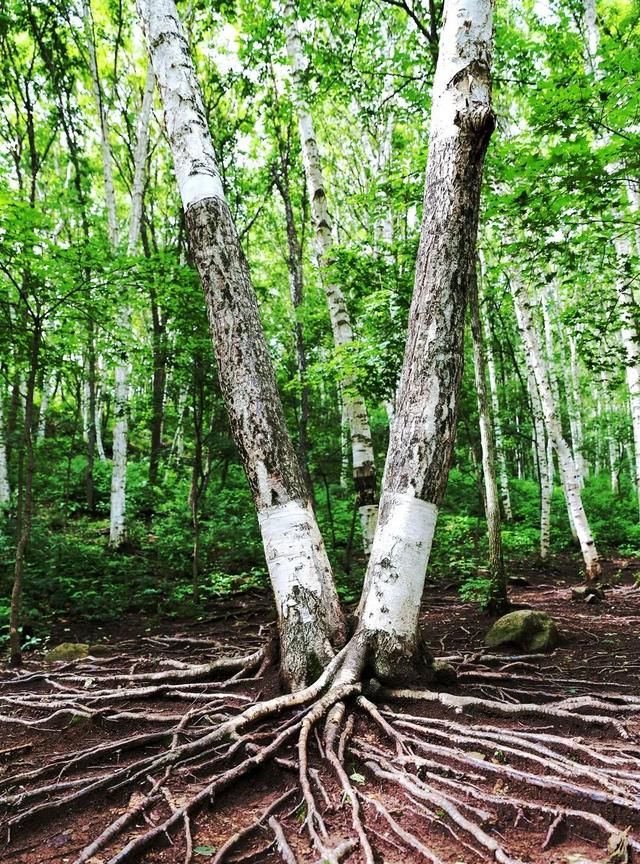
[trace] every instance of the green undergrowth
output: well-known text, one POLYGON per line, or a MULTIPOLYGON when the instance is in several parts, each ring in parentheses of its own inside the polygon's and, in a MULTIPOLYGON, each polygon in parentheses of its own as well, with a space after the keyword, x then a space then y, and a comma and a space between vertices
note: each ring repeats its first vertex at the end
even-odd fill
MULTIPOLYGON (((252 589, 266 588, 268 582, 256 520, 242 472, 232 465, 222 483, 212 483, 201 516, 201 568, 198 597, 194 597, 192 577, 193 528, 184 508, 189 484, 167 471, 160 486, 150 491, 141 463, 131 465, 128 474, 130 541, 124 552, 114 552, 108 549, 108 472, 105 464, 97 467, 97 514, 89 517, 83 501, 83 462, 79 460, 70 466, 64 478, 54 475, 40 480, 39 496, 24 581, 24 619, 36 633, 46 630, 57 616, 94 622, 114 620, 126 615, 198 617, 216 599, 252 589)), ((489 587, 481 571, 487 562, 486 528, 477 481, 454 469, 451 473, 447 497, 439 517, 429 566, 428 585, 458 587, 462 598, 483 605, 489 587)), ((334 568, 341 598, 348 603, 357 602, 365 569, 351 491, 324 485, 316 490, 316 512, 334 568)), ((604 554, 640 555, 640 530, 632 489, 623 487, 620 495, 613 496, 604 477, 587 480, 584 497, 598 545, 604 554)), ((511 490, 514 520, 503 528, 504 553, 508 568, 536 558, 539 544, 539 490, 532 481, 512 481, 511 490)), ((6 639, 15 546, 14 527, 10 512, 0 518, 0 640, 6 639)), ((573 554, 579 569, 579 555, 572 546, 563 495, 556 488, 553 500, 551 542, 552 555, 573 554)))

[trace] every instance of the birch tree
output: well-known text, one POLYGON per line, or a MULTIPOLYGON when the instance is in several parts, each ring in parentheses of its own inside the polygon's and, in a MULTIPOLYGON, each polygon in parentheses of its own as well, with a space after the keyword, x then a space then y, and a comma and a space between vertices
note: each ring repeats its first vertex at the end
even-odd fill
POLYGON ((8 471, 6 442, 6 427, 4 417, 4 394, 0 391, 0 507, 8 505, 11 497, 8 471))
POLYGON ((466 303, 474 276, 478 214, 484 157, 494 125, 490 71, 493 31, 493 12, 491 0, 451 0, 445 6, 440 48, 433 87, 431 125, 422 223, 408 337, 385 470, 378 523, 366 577, 356 637, 364 647, 370 667, 382 681, 414 676, 425 660, 418 628, 419 610, 438 511, 444 495, 455 432, 463 356, 463 338, 466 303))
POLYGON ((601 570, 598 554, 582 500, 580 475, 578 471, 570 448, 563 434, 557 406, 558 402, 554 398, 549 373, 531 314, 529 299, 524 285, 518 273, 513 271, 511 281, 512 291, 516 316, 529 363, 534 375, 541 402, 546 425, 556 453, 568 507, 578 538, 584 562, 587 580, 596 580, 600 575, 601 570))
POLYGON ((505 611, 508 607, 507 586, 502 547, 500 503, 496 473, 496 462, 492 420, 486 381, 486 361, 480 313, 476 272, 475 267, 470 279, 469 292, 470 317, 473 347, 474 376, 476 388, 482 456, 482 469, 484 485, 484 496, 489 548, 489 567, 491 582, 491 591, 487 606, 490 611, 495 613, 505 611))
POLYGON ((173 156, 174 169, 182 201, 191 248, 203 287, 217 361, 220 384, 232 429, 254 499, 278 615, 282 676, 291 689, 299 688, 317 675, 344 639, 344 626, 331 569, 300 468, 286 425, 248 268, 224 193, 189 47, 173 0, 138 0, 137 6, 163 104, 167 134, 173 156))
MULTIPOLYGON (((293 83, 293 99, 297 114, 306 181, 316 242, 318 263, 327 300, 335 347, 340 348, 353 342, 353 329, 344 294, 332 274, 332 222, 328 207, 327 192, 322 162, 310 108, 306 100, 304 83, 306 64, 294 3, 286 3, 285 14, 288 22, 286 38, 293 83)), ((366 555, 370 552, 376 525, 378 509, 375 462, 367 407, 363 397, 357 393, 355 382, 351 376, 344 376, 340 382, 343 406, 348 423, 351 442, 352 464, 357 503, 366 555)))

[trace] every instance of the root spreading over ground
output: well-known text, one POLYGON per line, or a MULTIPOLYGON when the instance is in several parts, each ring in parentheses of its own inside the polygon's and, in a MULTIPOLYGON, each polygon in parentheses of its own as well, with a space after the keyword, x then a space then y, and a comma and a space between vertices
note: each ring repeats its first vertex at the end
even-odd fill
POLYGON ((271 645, 245 621, 196 628, 120 642, 109 655, 49 666, 34 659, 18 671, 4 671, 0 688, 0 721, 3 731, 0 784, 4 849, 0 859, 21 864, 52 862, 119 864, 130 861, 189 862, 431 862, 606 861, 624 864, 640 853, 640 643, 640 593, 630 586, 615 588, 598 608, 570 602, 568 587, 549 586, 517 594, 559 618, 570 639, 551 656, 485 654, 478 639, 486 626, 471 608, 443 595, 429 598, 428 636, 457 669, 458 683, 447 688, 388 690, 373 681, 344 679, 340 655, 314 685, 296 694, 280 695, 271 645))

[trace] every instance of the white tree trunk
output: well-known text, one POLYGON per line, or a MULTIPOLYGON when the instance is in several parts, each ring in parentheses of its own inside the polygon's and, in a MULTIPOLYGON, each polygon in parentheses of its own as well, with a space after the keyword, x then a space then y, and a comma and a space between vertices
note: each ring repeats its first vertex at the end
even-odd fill
MULTIPOLYGON (((335 347, 339 347, 353 343, 353 331, 344 295, 340 286, 336 284, 331 272, 331 255, 333 243, 331 218, 329 213, 322 164, 312 118, 304 93, 305 61, 294 4, 289 2, 284 11, 289 22, 287 32, 287 48, 293 79, 293 100, 297 112, 299 131, 307 188, 315 234, 318 261, 326 294, 335 347)), ((345 376, 340 383, 344 408, 350 431, 353 473, 365 553, 369 554, 375 531, 378 509, 374 453, 368 415, 365 401, 354 389, 355 383, 351 376, 345 376)))
POLYGON ((546 426, 556 451, 568 508, 572 516, 583 556, 587 578, 591 580, 599 577, 600 572, 599 558, 593 537, 582 502, 580 480, 571 451, 563 435, 558 414, 557 403, 554 399, 548 367, 539 343, 538 335, 532 317, 527 293, 518 273, 514 271, 512 275, 511 284, 517 320, 530 365, 533 371, 541 402, 546 426))
POLYGON ((552 449, 548 447, 542 406, 533 370, 527 354, 527 382, 532 408, 536 453, 536 460, 538 467, 541 506, 540 517, 540 559, 546 561, 549 557, 551 504, 553 484, 552 462, 553 456, 552 449))
MULTIPOLYGON (((111 547, 119 548, 127 538, 126 492, 130 389, 129 385, 130 367, 127 357, 123 353, 123 360, 116 365, 115 376, 114 403, 113 452, 111 488, 110 542, 111 547)), ((149 136, 149 130, 155 82, 152 66, 149 62, 140 113, 138 117, 136 145, 134 156, 134 172, 131 196, 131 206, 127 247, 127 255, 131 257, 135 254, 139 239, 141 227, 149 136)), ((126 303, 119 311, 117 325, 122 338, 126 339, 131 327, 131 311, 126 303)))
POLYGON ((367 571, 356 636, 365 647, 370 668, 382 680, 414 676, 423 659, 418 624, 420 604, 438 510, 444 494, 454 440, 463 356, 465 310, 470 282, 474 275, 478 211, 484 156, 494 122, 490 99, 490 61, 492 45, 492 5, 490 0, 445 0, 440 50, 433 87, 432 114, 421 236, 405 357, 386 464, 378 525, 367 571))
POLYGON ((37 442, 44 441, 46 429, 46 421, 49 402, 55 388, 55 380, 49 376, 45 375, 44 378, 38 415, 38 427, 36 437, 37 442))
POLYGON ((204 290, 217 361, 219 380, 234 435, 255 502, 278 615, 282 673, 288 685, 295 689, 314 679, 344 639, 344 626, 330 566, 286 423, 248 269, 225 197, 189 48, 173 0, 138 0, 137 5, 164 107, 167 134, 172 153, 191 247, 204 290))
MULTIPOLYGON (((495 362, 493 352, 492 335, 488 319, 485 319, 485 349, 488 373, 495 442, 495 447, 498 470, 500 492, 505 520, 508 522, 512 521, 513 517, 508 480, 508 475, 503 440, 495 362)), ((482 256, 480 256, 481 268, 482 266, 482 256)))
POLYGON ((469 297, 470 314, 473 349, 474 373, 477 399, 482 456, 482 468, 484 484, 484 500, 487 525, 489 553, 489 568, 492 582, 491 595, 487 608, 493 612, 505 611, 508 606, 507 587, 502 548, 500 503, 496 473, 495 445, 493 435, 493 428, 486 379, 486 360, 481 323, 477 282, 474 274, 470 280, 469 297))
POLYGON ((6 444, 6 430, 4 418, 4 394, 0 392, 0 506, 7 506, 10 502, 10 488, 8 471, 6 444))
MULTIPOLYGON (((559 426, 562 434, 562 425, 560 411, 560 392, 556 374, 555 351, 550 307, 551 299, 550 289, 546 289, 543 297, 542 308, 546 354, 546 361, 545 366, 549 384, 551 396, 554 405, 559 426)), ((569 493, 566 484, 567 476, 563 466, 559 461, 560 476, 564 492, 568 518, 572 537, 575 542, 579 542, 578 532, 574 517, 574 511, 570 503, 569 493)), ((582 488, 582 476, 576 464, 580 485, 582 488)), ((540 355, 543 363, 545 359, 543 351, 540 355)), ((549 428, 548 435, 555 441, 549 428)), ((571 450, 573 460, 575 465, 575 456, 571 450)), ((537 379, 534 368, 534 375, 537 379)))

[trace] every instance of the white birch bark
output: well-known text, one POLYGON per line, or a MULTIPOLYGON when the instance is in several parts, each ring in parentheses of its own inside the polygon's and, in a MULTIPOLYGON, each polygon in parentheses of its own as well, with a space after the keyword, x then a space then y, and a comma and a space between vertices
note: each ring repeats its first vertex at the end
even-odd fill
MULTIPOLYGON (((546 355, 546 361, 545 366, 549 384, 551 396, 556 412, 557 419, 562 433, 562 425, 560 413, 560 393, 555 368, 555 348, 550 310, 551 299, 549 289, 543 296, 542 308, 546 355)), ((574 541, 579 542, 578 532, 574 516, 574 510, 570 503, 569 491, 566 486, 567 476, 563 465, 559 460, 560 477, 563 488, 571 534, 574 541)), ((580 486, 582 486, 582 478, 576 464, 580 486)), ((554 441, 555 448, 555 439, 548 427, 548 434, 554 441)), ((571 454, 575 466, 575 458, 572 450, 571 454)), ((544 355, 541 351, 541 358, 544 363, 544 355)), ((520 278, 515 273, 515 279, 520 278)), ((545 412, 545 424, 547 421, 545 412)))
MULTIPOLYGON (((353 343, 353 331, 344 295, 340 286, 336 284, 330 271, 333 242, 331 217, 328 210, 325 180, 312 117, 304 95, 304 76, 306 64, 294 4, 289 1, 284 9, 287 20, 287 50, 291 66, 293 83, 293 99, 297 114, 308 196, 310 203, 317 250, 317 258, 327 299, 334 343, 337 348, 353 343)), ((344 409, 349 425, 352 454, 352 466, 365 553, 369 554, 374 535, 378 509, 374 455, 369 420, 365 401, 354 389, 355 381, 347 375, 340 383, 344 409)))
POLYGON ((326 551, 321 538, 292 442, 289 436, 249 272, 223 190, 188 43, 173 0, 138 0, 137 5, 163 104, 168 141, 171 148, 191 246, 205 294, 221 386, 233 434, 241 456, 257 510, 278 617, 282 674, 289 686, 297 689, 315 678, 333 654, 333 649, 344 640, 344 625, 326 551))
MULTIPOLYGON (((628 389, 633 433, 635 470, 634 474, 636 493, 640 510, 640 344, 635 323, 636 305, 632 290, 628 281, 623 277, 618 280, 617 290, 619 311, 621 323, 620 335, 625 355, 625 375, 628 389)), ((631 252, 629 238, 623 235, 616 239, 616 249, 621 267, 629 259, 631 252)))
POLYGON ((496 462, 492 420, 486 380, 486 359, 481 320, 477 281, 472 275, 469 293, 470 316, 473 347, 474 374, 477 398, 482 458, 482 470, 484 485, 484 501, 488 536, 489 558, 489 568, 492 584, 488 608, 494 613, 505 610, 508 606, 507 587, 502 548, 500 502, 496 473, 496 462))
POLYGON ((45 375, 44 378, 38 415, 38 426, 36 436, 36 440, 39 442, 45 439, 47 413, 50 399, 53 394, 55 386, 55 380, 50 376, 45 375))
POLYGON ((446 0, 439 55, 433 88, 432 113, 421 236, 406 350, 384 478, 379 519, 361 601, 356 636, 368 649, 368 664, 381 680, 413 676, 423 656, 417 621, 438 510, 444 494, 454 439, 463 356, 465 308, 474 271, 478 213, 484 155, 495 122, 491 108, 490 64, 493 33, 491 0, 446 0))
POLYGON ((511 284, 516 316, 529 363, 533 371, 541 402, 546 426, 553 443, 557 456, 568 508, 574 523, 583 557, 587 579, 592 580, 600 576, 600 564, 598 554, 582 501, 580 480, 570 448, 562 432, 556 401, 554 399, 549 371, 539 341, 538 335, 532 318, 528 295, 518 273, 514 271, 512 275, 511 284))
MULTIPOLYGON (((130 366, 125 353, 115 369, 112 475, 111 482, 110 541, 111 547, 118 548, 127 538, 126 500, 130 388, 129 384, 130 366)), ((140 235, 149 137, 149 130, 155 83, 153 68, 149 62, 141 108, 138 118, 136 144, 134 155, 134 171, 131 196, 131 204, 127 248, 129 258, 135 254, 140 235)), ((120 308, 117 320, 118 329, 124 340, 131 328, 131 311, 126 303, 120 308)))
POLYGON ((9 504, 11 497, 8 470, 6 444, 6 430, 4 418, 4 404, 3 394, 0 392, 0 506, 5 506, 9 504))
POLYGON ((551 506, 553 483, 552 462, 553 456, 552 449, 548 447, 542 406, 533 370, 531 366, 529 357, 527 354, 527 384, 532 407, 536 455, 536 460, 538 467, 541 506, 540 513, 540 558, 544 561, 549 559, 551 506))
MULTIPOLYGON (((487 364, 495 445, 500 491, 505 521, 510 522, 513 518, 508 480, 508 476, 500 416, 500 409, 495 362, 493 351, 492 336, 489 320, 485 319, 485 351, 487 364)), ((481 266, 482 268, 482 256, 480 256, 481 266)))

